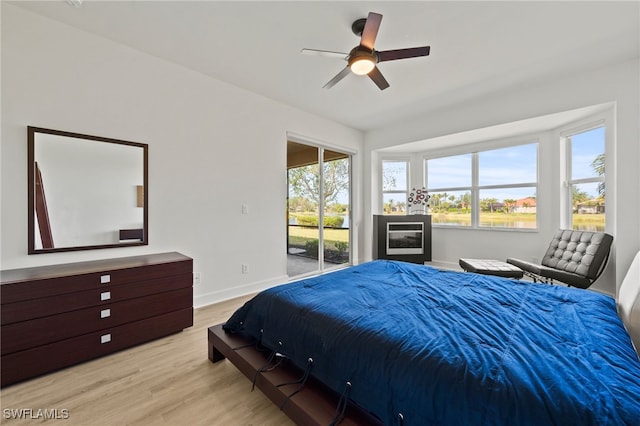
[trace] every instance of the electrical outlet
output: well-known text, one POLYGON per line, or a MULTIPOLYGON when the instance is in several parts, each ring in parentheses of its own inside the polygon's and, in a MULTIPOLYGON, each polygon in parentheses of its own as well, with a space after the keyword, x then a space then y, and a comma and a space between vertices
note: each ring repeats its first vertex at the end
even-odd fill
POLYGON ((242 204, 241 209, 241 211, 243 215, 247 215, 248 213, 248 205, 244 204, 242 204))
POLYGON ((201 282, 201 276, 200 272, 194 272, 193 275, 193 285, 199 285, 201 282))
POLYGON ((242 274, 247 274, 248 272, 248 264, 242 264, 241 266, 242 274))

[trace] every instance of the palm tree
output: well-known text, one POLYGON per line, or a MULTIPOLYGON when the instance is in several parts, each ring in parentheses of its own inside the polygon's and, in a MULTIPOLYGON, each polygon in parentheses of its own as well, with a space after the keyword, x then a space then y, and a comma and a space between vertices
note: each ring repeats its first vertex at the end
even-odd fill
POLYGON ((574 212, 578 210, 577 209, 578 204, 586 203, 589 199, 589 194, 588 194, 584 191, 579 190, 577 186, 573 184, 572 189, 572 200, 574 212))
POLYGON ((391 213, 393 209, 394 201, 393 199, 389 199, 389 201, 388 202, 384 204, 384 208, 383 209, 385 213, 391 213))
POLYGON ((431 203, 434 211, 439 211, 440 211, 441 205, 441 200, 443 196, 444 195, 440 193, 436 193, 431 195, 431 203), (437 206, 437 210, 436 209, 437 206))
POLYGON ((514 199, 504 199, 504 203, 507 208, 507 212, 512 212, 516 204, 516 200, 514 199))
POLYGON ((465 193, 459 197, 459 201, 461 206, 465 211, 465 212, 469 210, 468 209, 471 203, 471 196, 470 192, 465 193))
POLYGON ((455 204, 454 203, 456 199, 455 195, 451 195, 447 198, 450 200, 450 204, 454 206, 452 207, 455 207, 455 204))
POLYGON ((492 214, 493 212, 494 205, 499 201, 495 198, 486 198, 481 200, 480 201, 481 209, 485 210, 489 210, 492 214))
MULTIPOLYGON (((598 176, 605 176, 605 154, 603 153, 597 156, 592 162, 591 165, 594 170, 598 176)), ((605 198, 605 182, 599 182, 597 188, 598 194, 601 198, 605 198)))

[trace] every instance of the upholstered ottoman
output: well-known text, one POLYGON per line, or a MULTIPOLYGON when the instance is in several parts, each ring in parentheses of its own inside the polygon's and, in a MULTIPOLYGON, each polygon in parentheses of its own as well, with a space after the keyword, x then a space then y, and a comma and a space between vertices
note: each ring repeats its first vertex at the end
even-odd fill
POLYGON ((482 259, 469 259, 459 258, 459 264, 465 272, 472 272, 480 274, 491 275, 509 278, 514 278, 519 279, 523 277, 523 271, 518 267, 508 263, 496 260, 482 259))

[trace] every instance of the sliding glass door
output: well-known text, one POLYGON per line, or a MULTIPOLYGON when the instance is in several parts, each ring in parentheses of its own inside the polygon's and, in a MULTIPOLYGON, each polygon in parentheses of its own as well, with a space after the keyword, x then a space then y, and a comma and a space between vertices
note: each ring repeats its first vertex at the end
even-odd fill
POLYGON ((291 277, 314 274, 350 263, 351 244, 350 219, 350 180, 351 158, 349 154, 328 149, 289 141, 287 154, 288 158, 287 242, 288 275, 291 277))

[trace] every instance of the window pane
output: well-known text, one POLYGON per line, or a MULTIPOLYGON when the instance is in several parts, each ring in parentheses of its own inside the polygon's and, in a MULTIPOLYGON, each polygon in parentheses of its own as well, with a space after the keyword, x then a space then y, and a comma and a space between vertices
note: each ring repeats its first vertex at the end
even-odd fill
POLYGON ((427 187, 436 189, 441 188, 448 188, 471 187, 471 164, 472 154, 461 155, 426 160, 427 174, 427 187))
POLYGON ((350 243, 349 220, 350 170, 349 172, 350 161, 349 156, 345 154, 328 150, 324 150, 324 169, 323 173, 325 198, 323 231, 324 243, 324 269, 329 268, 337 264, 349 263, 349 249, 350 243))
POLYGON ((431 197, 429 201, 433 224, 459 226, 471 226, 471 195, 470 191, 453 191, 449 192, 440 192, 430 193, 431 197))
POLYGON ((408 165, 407 161, 383 161, 382 166, 382 187, 383 191, 396 190, 407 190, 407 183, 408 165))
POLYGON ((605 128, 601 127, 574 135, 569 138, 571 144, 572 180, 594 177, 604 176, 605 128))
POLYGON ((479 186, 525 183, 537 182, 537 144, 529 144, 488 151, 479 152, 479 186))
POLYGON ((406 198, 406 193, 384 193, 383 196, 383 214, 387 215, 398 214, 406 215, 406 205, 407 207, 406 198))
POLYGON ((532 229, 536 228, 536 207, 535 187, 527 187, 523 188, 511 188, 484 190, 480 190, 479 194, 480 200, 479 226, 483 227, 532 229))
POLYGON ((605 228, 605 202, 604 191, 601 197, 599 189, 602 183, 595 182, 583 184, 572 185, 572 227, 576 230, 604 232, 605 228))

